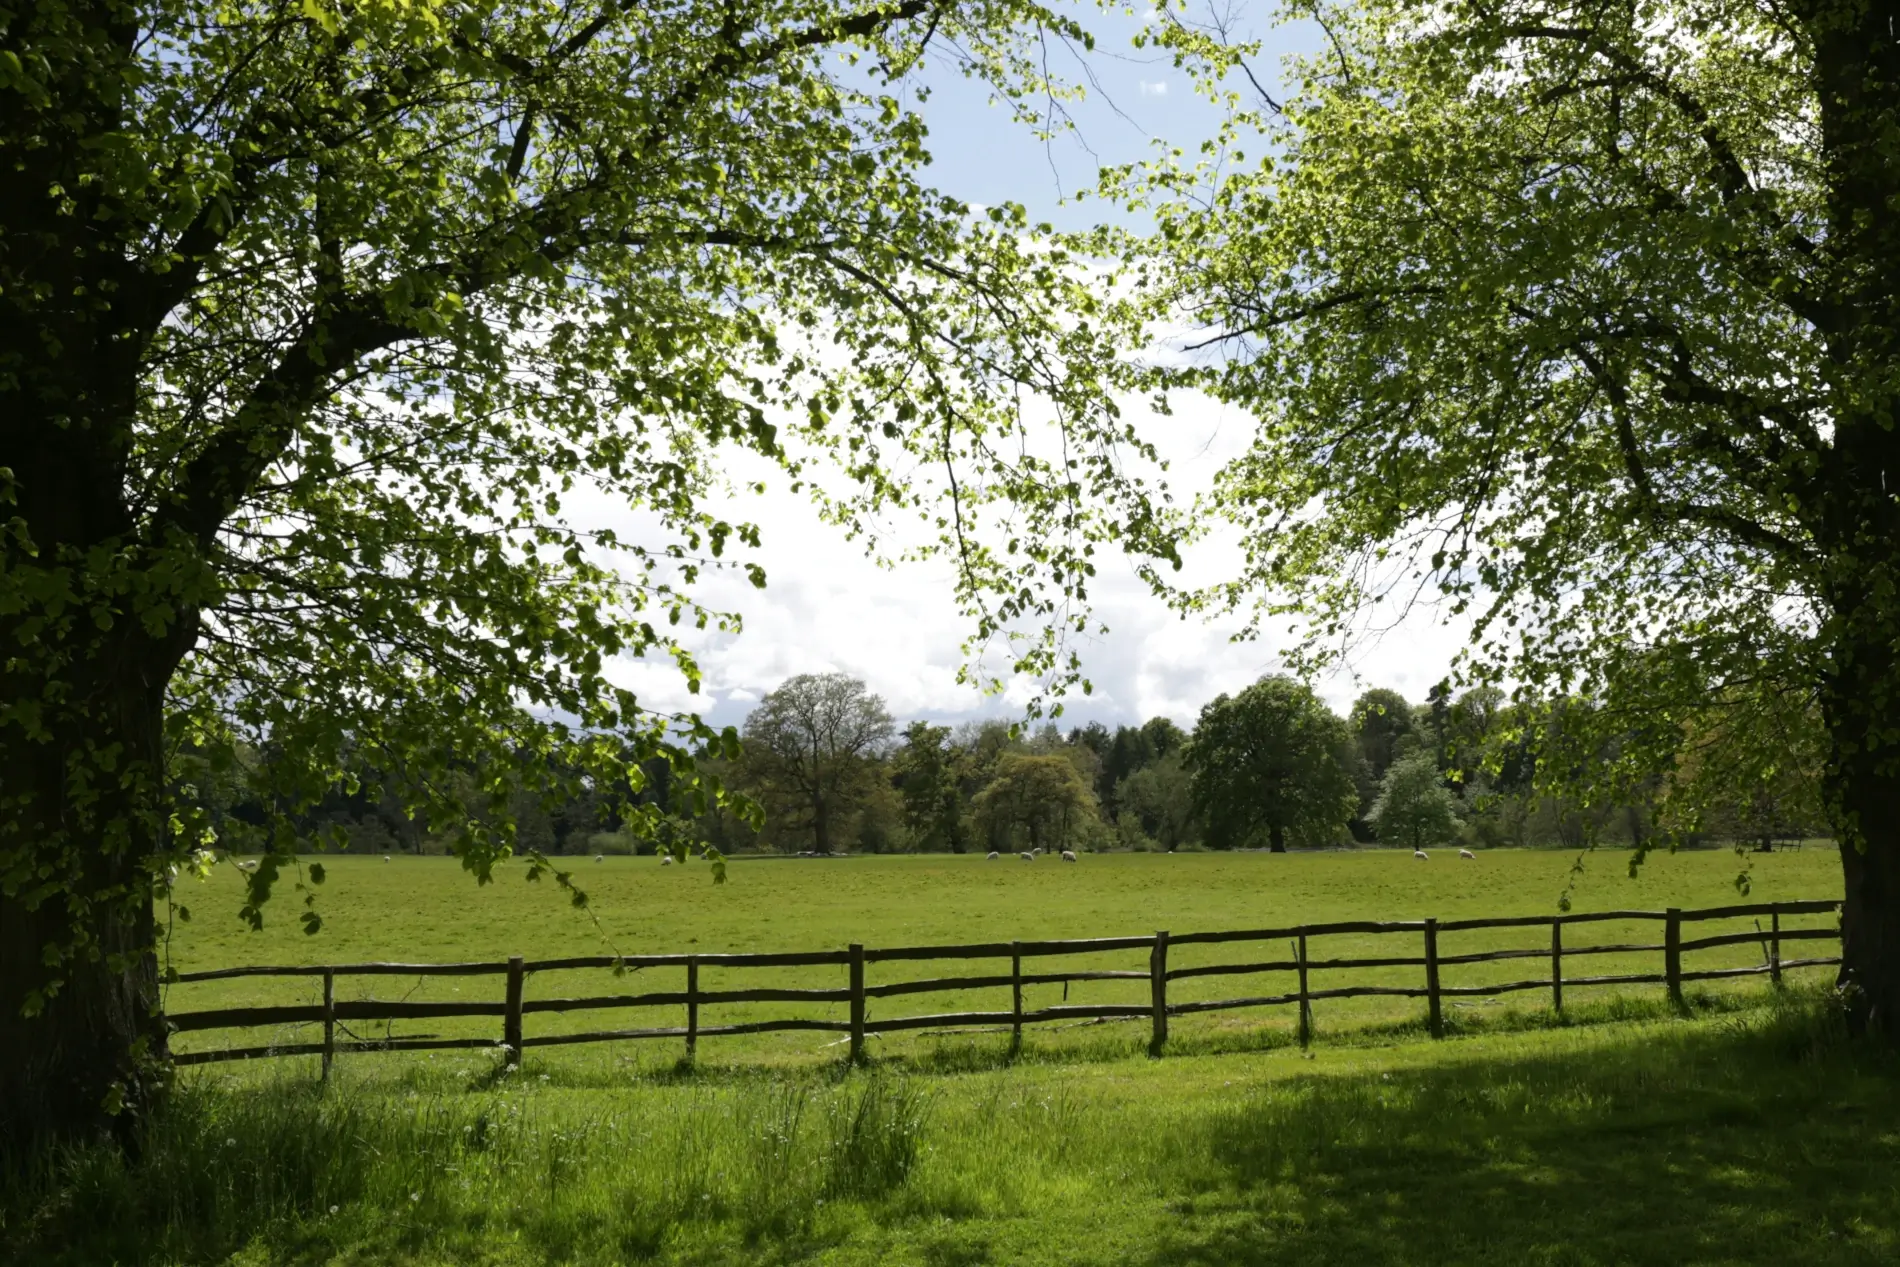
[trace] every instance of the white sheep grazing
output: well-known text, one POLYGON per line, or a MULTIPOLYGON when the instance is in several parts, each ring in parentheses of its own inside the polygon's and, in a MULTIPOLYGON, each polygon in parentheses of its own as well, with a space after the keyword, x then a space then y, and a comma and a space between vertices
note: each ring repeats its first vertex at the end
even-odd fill
POLYGON ((660 858, 660 865, 667 866, 673 865, 674 859, 671 854, 662 854, 660 858))
POLYGON ((1000 853, 996 851, 992 851, 987 854, 987 860, 998 860, 1000 857, 1000 853))
POLYGON ((383 857, 383 861, 388 864, 391 860, 390 855, 385 854, 383 857))
POLYGON ((594 859, 594 862, 598 864, 604 863, 604 855, 599 855, 597 854, 594 859))
POLYGON ((1032 852, 1024 852, 1019 855, 1023 861, 1033 862, 1035 859, 1035 854, 1032 852))
POLYGON ((1426 852, 1422 850, 1414 850, 1413 857, 1417 860, 1428 860, 1428 856, 1426 852))
POLYGON ((1462 848, 1459 851, 1459 855, 1462 859, 1475 860, 1475 855, 1471 850, 1462 848))
POLYGON ((1067 850, 1063 850, 1060 855, 1062 861, 1073 863, 1078 861, 1077 856, 1073 851, 1067 850))
POLYGON ((257 870, 260 864, 258 860, 246 860, 236 862, 236 867, 242 871, 249 872, 253 872, 257 870))

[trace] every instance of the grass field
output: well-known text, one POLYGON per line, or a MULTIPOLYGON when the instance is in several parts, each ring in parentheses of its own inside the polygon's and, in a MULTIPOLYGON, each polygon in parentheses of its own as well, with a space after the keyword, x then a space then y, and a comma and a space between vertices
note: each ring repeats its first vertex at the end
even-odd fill
POLYGON ((935 1076, 800 1070, 577 1084, 561 1066, 487 1079, 416 1061, 394 1077, 361 1061, 328 1089, 297 1076, 195 1076, 134 1165, 98 1150, 67 1157, 0 1184, 0 1260, 23 1264, 437 1265, 808 1264, 816 1267, 1245 1267, 1268 1264, 1888 1264, 1900 1259, 1900 1071, 1892 1054, 1847 1040, 1820 1005, 1799 1000, 1691 1020, 1662 1018, 1520 1033, 1178 1058, 1026 1065, 935 1076))
MULTIPOLYGON (((1178 1032, 1165 1060, 1142 1059, 1138 1024, 1035 1031, 1019 1054, 1000 1035, 963 1035, 874 1050, 870 1068, 852 1071, 814 1037, 710 1040, 691 1069, 670 1044, 530 1049, 516 1070, 484 1052, 346 1056, 326 1086, 303 1059, 189 1069, 136 1159, 86 1148, 0 1176, 0 1261, 28 1264, 597 1267, 649 1262, 677 1267, 1253 1267, 1266 1264, 1882 1264, 1900 1261, 1900 1062, 1847 1036, 1818 983, 1775 992, 1759 984, 1697 995, 1686 1017, 1641 991, 1573 998, 1561 1024, 1527 994, 1515 1013, 1477 998, 1441 1043, 1419 1035, 1416 1003, 1322 1010, 1320 1040, 1308 1053, 1286 1041, 1290 1017, 1243 1013, 1178 1032)), ((625 859, 582 864, 608 937, 620 951, 777 949, 1113 934, 1286 924, 1336 918, 1548 914, 1566 881, 1570 856, 1496 852, 1471 863, 1368 854, 1096 856, 1074 867, 961 857, 739 862, 719 889, 700 870, 625 859)), ((220 876, 169 948, 178 967, 381 959, 439 960, 599 953, 601 933, 549 891, 475 887, 442 859, 341 860, 325 888, 326 930, 304 939, 285 913, 259 935, 235 929, 236 883, 220 876)), ((1732 853, 1659 856, 1633 881, 1616 853, 1591 856, 1572 896, 1577 910, 1717 905, 1734 900, 1732 853)), ((1752 859, 1755 899, 1836 895, 1839 858, 1813 849, 1752 859)), ((261 981, 174 988, 175 1008, 253 1000, 294 983, 261 981)))
MULTIPOLYGON (((1723 850, 1653 856, 1632 880, 1622 851, 1591 853, 1573 876, 1574 854, 1498 850, 1467 862, 1445 852, 1422 864, 1401 851, 1294 854, 1089 855, 1078 865, 947 856, 739 860, 727 884, 714 887, 702 865, 662 868, 651 859, 577 860, 599 928, 550 885, 527 887, 516 873, 480 888, 449 858, 333 858, 319 899, 326 924, 315 938, 302 935, 288 900, 256 934, 235 919, 241 886, 229 868, 185 896, 196 916, 175 929, 168 952, 180 971, 248 963, 495 960, 609 953, 784 950, 1101 936, 1276 926, 1346 919, 1407 919, 1549 914, 1568 885, 1574 910, 1693 908, 1736 902, 1735 876, 1748 867, 1752 900, 1834 897, 1840 892, 1839 859, 1830 846, 1742 858, 1723 850)), ((173 986, 172 1009, 316 1001, 314 981, 289 977, 173 986)), ((1283 1041, 1293 1024, 1290 1009, 1178 1018, 1174 1031, 1182 1045, 1283 1041)), ((339 981, 339 998, 498 999, 499 978, 380 978, 339 981)), ((708 1039, 701 1059, 786 1062, 836 1055, 829 1036, 802 1034, 708 1039)), ((678 970, 652 970, 633 983, 601 973, 560 973, 529 981, 528 998, 681 988, 678 970)), ((1410 1000, 1337 1000, 1315 1007, 1321 1031, 1413 1020, 1421 1009, 1410 1000)), ((658 1010, 532 1016, 527 1034, 680 1023, 680 1016, 658 1010)), ((1144 981, 1032 986, 1025 1004, 1146 1002, 1144 981)), ((843 985, 842 969, 703 971, 701 987, 843 985)), ((569 1049, 549 1061, 663 1068, 680 1054, 671 1043, 569 1049)), ((1174 983, 1172 1000, 1283 992, 1292 986, 1284 973, 1278 978, 1212 977, 1174 983)), ((1006 989, 892 999, 877 1015, 1008 1007, 1006 989)), ((1146 1040, 1141 1023, 1037 1030, 1040 1044, 1099 1047, 1114 1036, 1128 1049, 1146 1040)), ((1547 943, 1547 933, 1532 928, 1448 934, 1440 940, 1445 955, 1547 943)), ((702 1009, 705 1025, 784 1015, 842 1016, 842 1007, 765 1004, 702 1009)), ((1286 946, 1177 947, 1170 965, 1287 958, 1286 946)), ((1547 995, 1532 993, 1458 1001, 1451 1009, 1454 1024, 1547 1005, 1547 995)), ((1419 954, 1416 937, 1340 937, 1313 945, 1312 954, 1419 954)), ((1483 985, 1547 972, 1542 963, 1519 961, 1448 969, 1445 984, 1483 985)), ((1656 943, 1659 925, 1607 923, 1571 934, 1570 944, 1656 943)), ((181 1035, 179 1049, 305 1040, 308 1030, 181 1035)), ((1659 954, 1576 958, 1568 975, 1659 971, 1659 954)), ((951 1057, 964 1038, 892 1037, 877 1047, 886 1057, 951 1057)), ((1419 984, 1416 967, 1329 973, 1315 985, 1419 984)), ((997 970, 988 964, 874 965, 873 981, 997 970)), ((432 1020, 376 1033, 483 1035, 497 1022, 432 1020)), ((1063 967, 1146 969, 1144 951, 1064 959, 1063 967)), ((1704 953, 1695 966, 1735 966, 1760 961, 1752 944, 1704 953)), ((1824 943, 1790 944, 1789 956, 1831 952, 1824 943)), ((1697 929, 1709 933, 1749 927, 1745 922, 1697 929)), ((1587 1003, 1592 991, 1576 989, 1566 1003, 1587 1003)))

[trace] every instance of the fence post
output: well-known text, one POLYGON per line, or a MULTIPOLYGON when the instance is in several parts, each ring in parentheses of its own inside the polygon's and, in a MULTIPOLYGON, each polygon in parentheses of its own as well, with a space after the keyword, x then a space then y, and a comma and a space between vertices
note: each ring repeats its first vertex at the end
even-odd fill
POLYGON ((323 1049, 321 1059, 321 1078, 327 1081, 333 1063, 335 1044, 335 1014, 334 971, 326 968, 323 974, 322 986, 323 1000, 323 1049))
POLYGON ((699 959, 697 955, 689 955, 686 965, 686 1059, 690 1063, 696 1059, 699 1002, 698 997, 699 959))
POLYGON ((1782 982, 1779 913, 1778 908, 1771 911, 1770 974, 1772 984, 1779 986, 1782 982))
POLYGON ((1300 1046, 1304 1049, 1310 1046, 1312 1027, 1310 1000, 1309 996, 1306 935, 1303 933, 1298 937, 1296 955, 1298 978, 1298 1033, 1300 1046))
POLYGON ((1012 967, 1011 971, 1012 999, 1012 1053, 1020 1050, 1022 1040, 1023 1010, 1022 958, 1020 950, 1020 941, 1012 942, 1012 967))
POLYGON ((1665 951, 1665 979, 1669 1001, 1678 1011, 1684 1007, 1681 985, 1681 909, 1671 907, 1666 909, 1665 951))
POLYGON ((524 961, 522 956, 511 956, 508 962, 503 1044, 508 1049, 508 1058, 511 1063, 519 1063, 522 1055, 522 1001, 524 972, 523 967, 524 961))
POLYGON ((1424 934, 1426 978, 1428 1001, 1428 1031, 1433 1038, 1441 1038, 1443 1034, 1437 942, 1437 920, 1429 917, 1425 922, 1424 934))
POLYGON ((1562 940, 1561 931, 1562 925, 1560 917, 1553 917, 1551 927, 1551 969, 1553 1010, 1560 1014, 1563 1009, 1562 940))
POLYGON ((850 1061, 855 1064, 862 1061, 865 1035, 864 948, 862 944, 852 943, 849 947, 850 1031, 850 1061))
POLYGON ((1168 931, 1157 931, 1151 953, 1150 974, 1151 978, 1152 1026, 1150 1055, 1160 1056, 1168 1037, 1167 996, 1166 984, 1168 931))

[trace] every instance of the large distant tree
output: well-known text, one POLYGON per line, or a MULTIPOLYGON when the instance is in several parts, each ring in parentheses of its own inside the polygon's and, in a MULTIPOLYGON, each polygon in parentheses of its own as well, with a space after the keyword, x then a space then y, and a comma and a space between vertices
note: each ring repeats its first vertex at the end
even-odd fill
POLYGON ((1377 798, 1367 817, 1381 840, 1410 846, 1415 849, 1452 838, 1461 825, 1455 796, 1445 785, 1441 771, 1430 753, 1421 751, 1399 758, 1386 770, 1377 798))
POLYGON ((892 770, 904 807, 905 822, 915 848, 963 853, 969 844, 961 784, 964 776, 965 755, 951 740, 951 728, 919 720, 906 726, 902 744, 892 759, 892 770))
POLYGON ((291 816, 338 782, 352 747, 418 795, 411 804, 483 880, 513 848, 508 789, 556 768, 607 786, 657 755, 687 767, 714 732, 646 710, 612 667, 619 657, 652 655, 698 677, 668 628, 720 620, 691 602, 690 582, 755 533, 701 508, 722 445, 751 448, 831 492, 837 518, 884 506, 930 506, 980 641, 1017 627, 1030 673, 1052 669, 1103 540, 1167 552, 1097 376, 1107 357, 1096 287, 1010 205, 980 213, 922 183, 927 135, 907 76, 927 58, 946 59, 1040 116, 1047 44, 1078 33, 1028 0, 805 0, 417 4, 319 0, 21 0, 0 18, 0 1139, 131 1122, 164 1076, 153 889, 215 842, 178 792, 170 757, 189 751, 224 767, 243 741, 273 752, 254 802, 277 813, 246 906, 257 918, 276 878, 293 873, 291 816), (478 771, 462 797, 450 768, 478 771))
POLYGON ((1264 838, 1272 852, 1284 852, 1289 837, 1330 843, 1358 808, 1358 793, 1346 766, 1352 757, 1352 737, 1346 725, 1303 684, 1286 676, 1266 677, 1234 696, 1223 694, 1204 707, 1184 755, 1208 845, 1218 848, 1238 848, 1264 838))
POLYGON ((1097 806, 1087 781, 1065 755, 1010 752, 999 758, 993 780, 975 797, 975 812, 990 831, 992 844, 1021 840, 1033 848, 1066 848, 1079 843, 1087 826, 1097 821, 1097 806))
MULTIPOLYGON (((1622 738, 1608 767, 1544 748, 1539 772, 1605 802, 1667 764, 1695 718, 1762 687, 1816 710, 1826 736, 1826 785, 1844 873, 1842 980, 1857 1021, 1900 1038, 1900 617, 1900 54, 1891 5, 1867 0, 1498 0, 1486 4, 1366 0, 1326 8, 1324 50, 1293 69, 1291 100, 1257 101, 1234 116, 1234 146, 1273 157, 1205 188, 1208 172, 1154 171, 1163 206, 1144 301, 1197 313, 1225 357, 1172 375, 1258 414, 1259 442, 1221 481, 1223 506, 1245 531, 1249 561, 1230 596, 1304 608, 1320 648, 1425 589, 1475 619, 1473 667, 1513 677, 1532 698, 1594 700, 1592 724, 1622 738)), ((1248 46, 1213 28, 1163 20, 1156 36, 1208 58, 1210 91, 1227 91, 1248 46)), ((1579 725, 1565 725, 1575 753, 1613 751, 1579 725)))
POLYGON ((862 681, 839 673, 795 676, 765 696, 746 719, 742 736, 768 799, 798 817, 811 834, 812 846, 820 853, 832 852, 837 827, 868 797, 877 759, 894 733, 894 724, 882 701, 862 681))

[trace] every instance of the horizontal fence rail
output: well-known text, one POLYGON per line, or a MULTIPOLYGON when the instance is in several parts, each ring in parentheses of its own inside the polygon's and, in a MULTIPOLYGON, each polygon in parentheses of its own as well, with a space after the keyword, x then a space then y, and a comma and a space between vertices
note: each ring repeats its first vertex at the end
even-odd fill
POLYGON ((1837 913, 1839 901, 1812 900, 1731 905, 1697 910, 1621 911, 1482 919, 1336 922, 1275 928, 1067 940, 1046 940, 799 952, 680 954, 429 964, 371 962, 339 965, 235 967, 173 974, 171 983, 186 984, 252 977, 320 977, 322 1003, 221 1008, 168 1013, 173 1032, 320 1025, 322 1040, 185 1052, 174 1057, 182 1065, 275 1056, 318 1055, 325 1075, 339 1052, 501 1049, 513 1060, 529 1047, 650 1039, 682 1040, 690 1060, 701 1037, 800 1031, 843 1035, 852 1060, 862 1059, 866 1036, 917 1030, 1007 1030, 1018 1043, 1025 1025, 1062 1021, 1150 1020, 1152 1051, 1164 1049, 1170 1017, 1266 1007, 1295 1007, 1300 1044, 1312 1041, 1314 1001, 1376 997, 1426 1000, 1428 1032, 1443 1036, 1443 1000, 1547 989, 1560 1013, 1567 988, 1661 983, 1679 1008, 1685 982, 1765 975, 1778 984, 1789 970, 1839 964, 1839 955, 1784 959, 1782 943, 1840 939, 1837 927, 1782 927, 1784 917, 1837 913), (457 1001, 337 1000, 338 977, 504 977, 501 999, 457 1001), (527 1000, 523 985, 530 974, 591 969, 679 969, 684 988, 527 1000), (683 1009, 684 1024, 529 1035, 525 1022, 529 1016, 641 1008, 683 1009), (338 1037, 339 1022, 500 1017, 500 1037, 338 1037), (702 989, 701 970, 844 967, 843 986, 702 989), (1009 1007, 871 1018, 868 1001, 955 991, 1008 989, 1009 1007), (1224 998, 1169 1001, 1169 983, 1202 978, 1285 975, 1292 989, 1224 998), (868 965, 953 959, 1007 961, 1008 970, 866 984, 868 965), (723 1024, 701 1024, 701 1008, 760 1003, 845 1005, 845 1018, 780 1017, 723 1024), (1421 953, 1313 957, 1308 944, 1320 937, 1418 936, 1421 953), (1184 947, 1246 943, 1284 944, 1288 957, 1169 967, 1170 954, 1184 947), (1445 954, 1439 943, 1448 934, 1500 929, 1547 930, 1548 944, 1445 954), (1024 960, 1146 950, 1146 969, 1024 970, 1024 960), (1565 958, 1609 954, 1662 955, 1661 971, 1567 976, 1565 958), (1546 970, 1535 977, 1487 984, 1447 984, 1443 970, 1512 961, 1543 961, 1546 970), (1610 922, 1658 922, 1662 941, 1566 943, 1565 930, 1610 922), (1073 982, 1147 981, 1147 1003, 1068 1004, 1073 982), (1413 984, 1313 985, 1313 973, 1396 968, 1420 970, 1413 984), (1761 964, 1702 969, 1684 968, 1684 954, 1746 944, 1761 947, 1761 964), (1684 938, 1684 925, 1748 918, 1753 929, 1684 938), (1064 1003, 1027 1009, 1024 988, 1062 984, 1064 1003))

